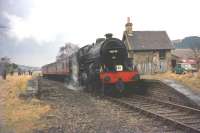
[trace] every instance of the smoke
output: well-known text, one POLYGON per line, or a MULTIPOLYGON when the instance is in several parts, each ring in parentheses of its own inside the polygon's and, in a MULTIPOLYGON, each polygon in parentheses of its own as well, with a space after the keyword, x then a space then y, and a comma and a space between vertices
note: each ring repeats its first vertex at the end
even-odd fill
POLYGON ((82 90, 82 87, 79 86, 78 76, 79 72, 79 66, 77 58, 77 54, 76 54, 78 50, 78 46, 70 43, 68 43, 65 45, 65 49, 66 55, 70 57, 70 61, 69 61, 71 65, 71 75, 70 79, 66 82, 65 83, 65 87, 72 90, 78 91, 82 90))
POLYGON ((79 85, 78 79, 79 67, 76 54, 73 54, 71 60, 72 65, 71 63, 72 67, 71 65, 71 76, 69 82, 65 82, 65 87, 72 90, 78 91, 82 90, 82 87, 80 86, 79 85))
POLYGON ((65 43, 65 46, 60 47, 58 54, 56 58, 57 58, 57 61, 60 60, 64 59, 62 58, 70 57, 73 53, 77 52, 79 48, 78 45, 73 44, 69 42, 70 43, 65 43))

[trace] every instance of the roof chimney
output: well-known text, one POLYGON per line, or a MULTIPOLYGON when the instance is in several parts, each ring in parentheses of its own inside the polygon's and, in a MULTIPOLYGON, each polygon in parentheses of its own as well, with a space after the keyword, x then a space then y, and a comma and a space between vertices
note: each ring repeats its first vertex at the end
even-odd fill
POLYGON ((106 39, 112 38, 113 34, 112 33, 109 33, 105 34, 106 39))
POLYGON ((132 35, 132 31, 133 33, 132 28, 132 23, 130 21, 130 17, 128 17, 127 20, 127 22, 125 26, 127 34, 130 35, 132 35))
POLYGON ((130 17, 127 17, 127 23, 130 23, 130 17))

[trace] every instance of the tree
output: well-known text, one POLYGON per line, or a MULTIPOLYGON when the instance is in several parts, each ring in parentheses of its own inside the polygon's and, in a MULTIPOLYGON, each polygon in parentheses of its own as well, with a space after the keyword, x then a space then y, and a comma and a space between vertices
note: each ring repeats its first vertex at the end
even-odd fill
POLYGON ((13 68, 16 69, 18 68, 18 65, 14 63, 12 63, 13 68))
POLYGON ((6 57, 2 57, 0 60, 0 64, 2 64, 3 69, 4 73, 9 73, 13 74, 13 73, 18 67, 18 65, 14 63, 11 63, 10 58, 6 57))

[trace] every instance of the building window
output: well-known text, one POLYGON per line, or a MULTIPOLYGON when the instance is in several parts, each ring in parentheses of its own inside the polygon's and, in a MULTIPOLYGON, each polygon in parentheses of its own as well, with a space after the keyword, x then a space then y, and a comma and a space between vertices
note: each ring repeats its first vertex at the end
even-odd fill
POLYGON ((166 54, 164 50, 160 50, 159 53, 159 58, 161 59, 165 59, 166 58, 166 54))
POLYGON ((64 67, 65 63, 63 61, 62 65, 62 69, 64 69, 64 67))

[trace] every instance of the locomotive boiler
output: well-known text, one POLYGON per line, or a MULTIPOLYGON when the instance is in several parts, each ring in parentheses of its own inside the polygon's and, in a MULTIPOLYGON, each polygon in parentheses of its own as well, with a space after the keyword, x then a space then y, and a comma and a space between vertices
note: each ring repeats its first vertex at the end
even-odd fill
POLYGON ((114 91, 121 92, 125 89, 127 89, 134 85, 139 79, 139 74, 136 68, 133 68, 133 66, 131 62, 128 58, 128 53, 124 43, 120 40, 112 37, 112 34, 105 34, 106 38, 100 38, 95 41, 97 42, 90 45, 84 47, 79 50, 79 65, 80 69, 79 74, 80 84, 86 86, 87 91, 94 91, 99 92, 105 94, 105 93, 109 93, 114 91))

